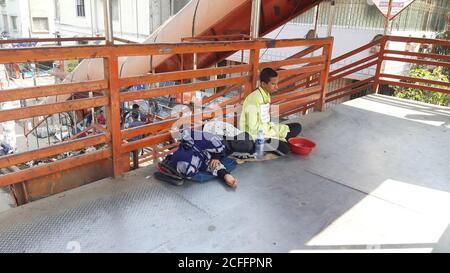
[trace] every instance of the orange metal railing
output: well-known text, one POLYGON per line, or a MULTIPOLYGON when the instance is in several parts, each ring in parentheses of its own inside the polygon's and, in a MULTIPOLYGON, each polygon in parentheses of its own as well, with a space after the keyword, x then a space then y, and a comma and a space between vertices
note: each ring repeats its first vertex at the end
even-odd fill
POLYGON ((341 68, 330 71, 329 83, 342 79, 350 75, 371 67, 375 69, 374 75, 370 75, 366 79, 352 83, 334 90, 329 89, 326 95, 326 103, 331 102, 342 98, 347 97, 365 90, 369 92, 378 92, 379 86, 384 85, 393 87, 397 86, 420 89, 426 91, 438 92, 450 94, 450 83, 441 81, 434 81, 386 72, 382 73, 382 67, 388 61, 394 61, 401 65, 408 64, 414 64, 435 67, 439 66, 444 67, 450 67, 450 56, 428 53, 402 51, 389 49, 388 43, 397 43, 408 44, 413 43, 430 45, 431 47, 438 46, 450 46, 450 41, 444 40, 417 38, 393 36, 385 36, 359 48, 333 59, 331 63, 334 64, 346 59, 352 58, 364 52, 370 53, 368 57, 355 60, 341 68), (436 85, 440 87, 433 87, 429 85, 436 85))
POLYGON ((112 160, 115 177, 119 176, 126 170, 122 167, 124 155, 129 160, 128 153, 150 146, 152 152, 139 158, 140 162, 155 160, 173 151, 176 146, 171 136, 172 127, 182 121, 197 126, 212 118, 221 118, 236 125, 240 109, 239 103, 256 87, 259 71, 265 67, 278 68, 280 77, 279 89, 273 96, 273 104, 278 106, 280 116, 285 116, 311 109, 324 110, 326 104, 365 90, 375 93, 379 85, 402 86, 449 94, 450 83, 382 73, 383 62, 392 61, 433 66, 450 67, 450 57, 429 53, 395 51, 387 49, 386 43, 423 43, 434 45, 450 46, 450 41, 387 36, 331 60, 333 38, 317 39, 265 40, 200 42, 169 44, 134 44, 110 46, 106 45, 75 47, 13 49, 0 50, 0 64, 71 59, 102 58, 104 66, 104 79, 92 81, 4 90, 0 91, 0 102, 29 99, 39 97, 53 97, 64 94, 95 92, 97 96, 0 111, 0 122, 29 119, 34 117, 102 107, 106 109, 107 128, 96 127, 96 133, 41 149, 0 157, 0 168, 23 164, 29 161, 96 146, 96 151, 15 172, 0 176, 0 186, 5 186, 48 175, 108 158, 112 160), (133 101, 150 99, 223 86, 223 90, 204 99, 202 105, 206 107, 202 112, 194 112, 187 116, 176 115, 135 128, 121 129, 120 105, 133 101), (248 51, 250 58, 249 63, 221 67, 186 70, 184 64, 176 71, 149 74, 123 78, 119 77, 118 59, 129 56, 147 56, 170 55, 181 60, 187 56, 238 51, 248 51), (283 61, 260 62, 260 51, 269 48, 280 48, 285 47, 301 47, 306 48, 283 61), (375 69, 375 73, 363 80, 333 89, 328 87, 333 82, 371 67, 375 69), (149 84, 153 86, 146 90, 121 92, 129 87, 140 84, 149 84), (332 65, 345 59, 352 59, 351 63, 339 68, 331 69, 332 65), (169 81, 178 83, 174 86, 160 87, 155 85, 169 81), (218 103, 214 101, 232 93, 236 94, 218 103), (128 139, 143 135, 142 139, 130 143, 128 139), (365 51, 371 51, 358 60, 353 59, 365 51), (207 80, 219 75, 221 79, 207 80), (320 52, 314 56, 308 56, 314 52, 320 52), (430 84, 439 86, 431 88, 430 84))
POLYGON ((270 41, 265 39, 250 41, 203 42, 168 44, 151 44, 103 45, 76 47, 28 48, 20 49, 6 49, 0 51, 0 64, 75 59, 102 58, 104 66, 104 79, 77 83, 60 84, 4 90, 0 91, 0 102, 31 99, 39 97, 53 98, 59 95, 81 93, 95 92, 98 96, 78 98, 61 102, 54 102, 23 108, 0 110, 0 122, 25 120, 35 117, 102 107, 105 108, 107 124, 105 130, 97 130, 96 134, 74 139, 44 148, 0 157, 0 168, 23 164, 27 162, 87 148, 93 146, 97 147, 96 151, 75 156, 0 176, 0 186, 6 186, 49 175, 108 158, 112 160, 115 177, 120 176, 123 172, 123 158, 128 158, 128 153, 144 147, 153 147, 152 155, 153 159, 163 156, 174 146, 170 133, 172 125, 181 120, 197 125, 205 120, 222 117, 229 122, 236 123, 239 110, 239 103, 255 88, 260 69, 269 66, 285 68, 280 72, 280 77, 284 79, 298 74, 321 73, 320 84, 313 92, 305 92, 301 95, 289 93, 275 99, 281 112, 303 107, 307 105, 315 105, 318 109, 322 109, 325 101, 325 92, 333 38, 309 40, 299 39, 270 41), (121 129, 120 105, 128 102, 184 93, 211 88, 237 86, 240 90, 238 94, 202 112, 182 117, 173 117, 139 127, 128 129, 121 129), (223 67, 197 69, 182 67, 177 71, 158 73, 151 73, 134 77, 119 78, 118 58, 133 56, 147 56, 170 55, 184 59, 185 56, 237 51, 248 51, 250 55, 250 63, 223 67), (282 61, 259 63, 260 50, 267 48, 298 47, 307 47, 314 46, 323 50, 321 56, 310 58, 298 56, 282 61), (140 84, 150 84, 154 86, 147 90, 120 92, 128 87, 140 84), (153 85, 169 81, 177 82, 175 86, 159 87, 153 85), (144 134, 144 139, 131 142, 126 140, 144 134), (225 76, 216 80, 204 80, 217 75, 225 76), (169 141, 169 146, 161 148, 156 145, 169 141))

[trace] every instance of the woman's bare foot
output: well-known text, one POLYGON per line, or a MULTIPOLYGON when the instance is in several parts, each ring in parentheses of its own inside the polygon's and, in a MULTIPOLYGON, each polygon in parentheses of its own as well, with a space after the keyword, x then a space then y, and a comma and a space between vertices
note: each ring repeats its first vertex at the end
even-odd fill
POLYGON ((228 186, 232 188, 236 188, 237 184, 237 180, 230 174, 226 174, 224 177, 225 182, 227 185, 228 186))

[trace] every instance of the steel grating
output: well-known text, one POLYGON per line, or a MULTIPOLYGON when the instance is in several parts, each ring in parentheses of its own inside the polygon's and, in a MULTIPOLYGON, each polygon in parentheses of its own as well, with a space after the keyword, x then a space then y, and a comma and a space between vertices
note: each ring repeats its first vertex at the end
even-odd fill
MULTIPOLYGON (((103 185, 109 188, 109 196, 86 201, 82 198, 69 209, 53 214, 49 209, 49 216, 28 219, 28 213, 16 216, 12 221, 3 218, 0 223, 0 252, 66 252, 71 250, 71 245, 79 243, 84 251, 93 252, 102 251, 148 251, 164 242, 171 233, 178 233, 184 224, 194 218, 209 217, 205 212, 189 204, 185 199, 156 183, 148 182, 130 186, 127 191, 114 191, 112 185, 103 185), (149 239, 141 240, 149 234, 156 234, 149 239)), ((35 211, 31 209, 29 213, 35 211)))

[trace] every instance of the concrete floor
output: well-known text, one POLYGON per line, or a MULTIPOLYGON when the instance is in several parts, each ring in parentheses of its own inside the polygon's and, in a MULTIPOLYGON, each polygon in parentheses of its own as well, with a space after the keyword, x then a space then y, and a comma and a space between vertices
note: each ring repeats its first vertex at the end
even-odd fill
POLYGON ((314 113, 302 118, 305 136, 316 141, 317 149, 308 157, 292 155, 272 161, 241 164, 234 173, 240 182, 237 190, 230 190, 217 181, 200 184, 187 182, 183 187, 175 187, 156 181, 151 176, 154 169, 144 168, 128 174, 117 180, 107 179, 18 208, 8 210, 0 214, 0 252, 251 252, 346 252, 350 251, 389 252, 450 252, 450 166, 450 108, 440 107, 382 96, 372 95, 339 105, 324 113, 314 113))

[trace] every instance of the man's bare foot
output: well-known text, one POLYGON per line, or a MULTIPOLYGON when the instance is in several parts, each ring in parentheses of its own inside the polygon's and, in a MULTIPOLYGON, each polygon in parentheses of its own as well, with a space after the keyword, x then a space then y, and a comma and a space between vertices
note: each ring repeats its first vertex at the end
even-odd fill
POLYGON ((227 185, 228 186, 232 188, 236 188, 237 184, 237 180, 230 174, 226 174, 224 177, 225 182, 227 185))

